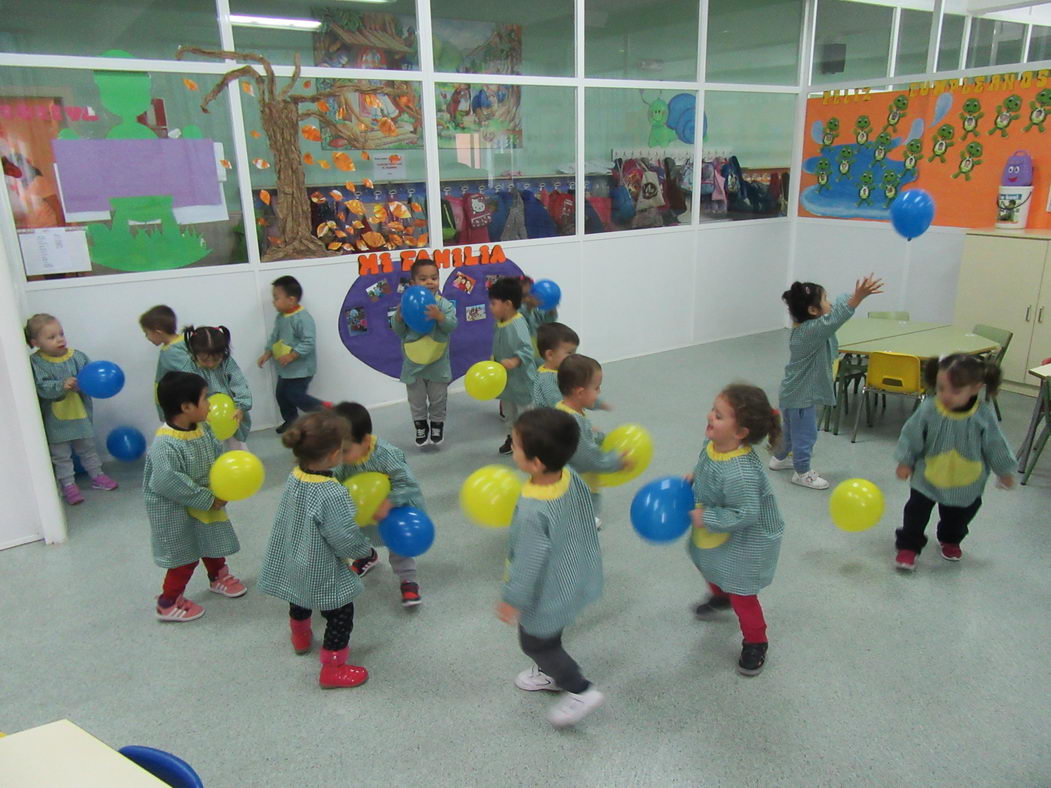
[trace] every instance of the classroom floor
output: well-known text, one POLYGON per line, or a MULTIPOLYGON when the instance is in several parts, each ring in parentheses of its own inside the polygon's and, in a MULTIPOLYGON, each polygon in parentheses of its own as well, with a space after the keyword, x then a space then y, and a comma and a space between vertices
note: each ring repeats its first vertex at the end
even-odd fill
MULTIPOLYGON (((888 507, 882 523, 866 533, 841 533, 827 519, 827 494, 792 486, 789 472, 774 473, 773 484, 787 525, 776 580, 761 596, 770 628, 769 660, 761 676, 745 679, 733 671, 741 640, 733 615, 706 624, 694 620, 689 607, 704 596, 702 581, 680 544, 660 547, 641 542, 628 523, 627 508, 638 483, 608 491, 604 503, 605 595, 566 634, 566 645, 608 700, 576 730, 555 731, 543 717, 554 696, 518 691, 510 682, 527 665, 511 629, 494 617, 507 533, 466 524, 457 510, 458 488, 469 472, 498 458, 503 428, 492 405, 459 395, 452 396, 447 441, 440 452, 407 450, 438 528, 437 543, 419 562, 424 605, 409 613, 399 606, 396 580, 384 562, 366 577, 351 647, 352 661, 370 668, 370 682, 354 690, 320 691, 316 653, 296 657, 288 643, 287 606, 255 589, 261 558, 290 457, 272 431, 254 433, 249 444, 270 470, 264 492, 230 508, 243 548, 230 562, 250 591, 238 601, 207 594, 203 568, 192 580, 188 595, 206 606, 207 616, 189 624, 161 624, 151 616, 163 571, 152 564, 140 488, 141 463, 111 469, 122 488, 113 494, 86 490, 87 503, 70 510, 70 541, 64 546, 29 545, 2 552, 0 729, 10 733, 67 716, 111 745, 146 744, 173 751, 192 763, 208 786, 419 785, 785 785, 896 784, 1037 785, 1051 780, 1049 625, 1051 458, 1024 489, 988 490, 960 563, 947 563, 929 546, 912 576, 893 570, 893 536, 908 489, 894 478, 893 445, 906 411, 892 401, 883 420, 851 446, 848 434, 820 433, 814 465, 834 483, 853 476, 868 477, 885 491, 888 507)), ((776 396, 788 335, 775 332, 609 364, 602 393, 617 409, 594 419, 604 429, 629 421, 647 426, 658 448, 645 478, 691 471, 701 444, 705 412, 721 385, 737 378, 757 383, 776 396)), ((405 447, 411 444, 407 406, 397 405, 373 411, 377 433, 405 447)), ((1005 392, 1003 426, 1013 446, 1020 442, 1034 400, 1005 392)))

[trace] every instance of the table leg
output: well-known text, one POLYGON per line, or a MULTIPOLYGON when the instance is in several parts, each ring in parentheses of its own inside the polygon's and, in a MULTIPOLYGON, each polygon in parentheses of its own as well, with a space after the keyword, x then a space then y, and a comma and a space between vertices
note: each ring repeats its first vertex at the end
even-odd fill
POLYGON ((1049 394, 1048 390, 1049 380, 1043 378, 1025 438, 1019 451, 1019 462, 1018 473, 1025 473, 1030 453, 1041 419, 1044 415, 1045 407, 1049 394))

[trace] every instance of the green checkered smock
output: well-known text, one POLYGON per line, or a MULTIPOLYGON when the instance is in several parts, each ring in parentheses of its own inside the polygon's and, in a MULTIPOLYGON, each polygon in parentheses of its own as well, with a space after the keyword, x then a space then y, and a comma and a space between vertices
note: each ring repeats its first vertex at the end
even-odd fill
POLYGON ((362 582, 343 560, 369 557, 373 548, 356 524, 356 508, 346 489, 331 475, 303 471, 297 467, 290 474, 276 514, 273 529, 266 548, 259 584, 264 592, 306 609, 334 610, 347 604, 363 591, 362 582))
POLYGON ((143 494, 150 523, 153 558, 157 565, 166 568, 178 567, 198 560, 203 557, 225 557, 239 551, 239 543, 225 510, 209 510, 216 498, 208 488, 209 472, 215 460, 224 451, 207 424, 200 424, 191 430, 180 430, 166 425, 158 429, 146 458, 143 481, 143 494))
POLYGON ((70 348, 61 356, 50 356, 38 351, 29 356, 48 443, 54 444, 93 437, 92 414, 92 398, 81 392, 64 390, 64 383, 68 378, 76 376, 91 360, 82 352, 70 348))
POLYGON ((168 344, 160 345, 155 377, 155 402, 158 418, 164 423, 165 417, 156 396, 156 388, 160 381, 169 371, 196 372, 194 365, 184 338, 180 336, 168 344))
POLYGON ((408 327, 400 315, 396 314, 392 322, 392 330, 402 341, 403 362, 400 378, 401 383, 411 384, 419 379, 438 382, 450 382, 452 378, 449 350, 450 337, 458 325, 455 306, 453 302, 438 295, 435 300, 445 319, 441 322, 435 321, 434 328, 426 335, 408 327), (425 357, 428 352, 435 354, 441 353, 436 359, 425 364, 418 363, 409 356, 425 357))
POLYGON ((213 369, 206 368, 193 364, 192 371, 205 379, 208 385, 209 394, 223 393, 231 397, 237 408, 241 410, 243 415, 240 425, 233 437, 241 442, 246 441, 251 427, 250 411, 253 404, 253 399, 248 383, 239 366, 232 357, 228 357, 217 367, 213 369))
POLYGON ((525 632, 536 637, 551 637, 572 623, 584 608, 600 598, 603 584, 601 555, 589 490, 583 480, 566 467, 559 482, 552 485, 525 484, 515 510, 510 530, 507 578, 502 593, 503 601, 519 610, 520 625, 525 632))
POLYGON ((522 362, 515 368, 507 371, 507 382, 505 390, 499 395, 499 399, 520 405, 529 405, 532 399, 533 384, 536 374, 536 362, 527 322, 521 313, 516 313, 509 321, 496 321, 493 339, 493 359, 499 362, 516 356, 522 362))
POLYGON ((276 357, 281 354, 275 351, 275 345, 281 343, 299 354, 299 358, 285 366, 274 363, 278 377, 290 379, 311 377, 316 374, 317 361, 316 350, 316 330, 315 321, 307 310, 301 306, 291 313, 278 313, 267 343, 267 349, 276 357))
POLYGON ((532 392, 532 404, 534 408, 554 408, 563 398, 558 386, 557 370, 551 370, 542 365, 537 369, 532 392))
POLYGON ((686 539, 689 555, 706 580, 716 584, 729 594, 754 595, 772 582, 780 550, 784 524, 761 461, 751 448, 746 447, 720 454, 709 441, 700 454, 694 474, 693 490, 696 503, 704 508, 704 527, 713 533, 730 533, 730 538, 720 546, 702 550, 693 543, 692 528, 686 539))
POLYGON ((568 464, 573 470, 582 475, 595 497, 594 503, 597 509, 599 486, 596 474, 617 471, 622 467, 620 453, 614 450, 604 451, 600 447, 605 437, 604 433, 596 432, 587 416, 573 409, 560 400, 556 405, 556 409, 571 414, 577 422, 580 432, 580 437, 577 448, 568 464))
POLYGON ((832 366, 838 352, 836 332, 855 312, 847 303, 849 296, 845 294, 836 299, 829 314, 806 321, 792 328, 789 343, 790 359, 786 367, 779 393, 779 407, 783 409, 797 409, 820 405, 834 405, 836 401, 832 375, 832 366))

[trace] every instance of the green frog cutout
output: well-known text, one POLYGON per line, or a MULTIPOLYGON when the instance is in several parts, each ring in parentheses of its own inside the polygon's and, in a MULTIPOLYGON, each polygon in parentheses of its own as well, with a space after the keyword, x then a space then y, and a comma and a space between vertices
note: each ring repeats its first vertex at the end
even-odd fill
POLYGON ((1027 132, 1036 127, 1041 134, 1045 132, 1044 124, 1047 118, 1048 112, 1048 107, 1051 107, 1051 89, 1042 89, 1030 103, 1031 110, 1029 116, 1029 121, 1022 131, 1027 132))
POLYGON ((953 141, 955 134, 955 130, 953 126, 949 124, 942 124, 936 131, 932 138, 933 143, 932 153, 928 158, 928 162, 932 162, 937 158, 941 163, 945 164, 945 155, 950 147, 955 146, 953 141))
POLYGON ((857 206, 867 205, 871 205, 872 186, 875 181, 875 177, 872 172, 867 170, 861 174, 859 179, 860 183, 858 190, 858 198, 857 206))
POLYGON ((840 133, 840 121, 836 118, 832 116, 825 124, 823 128, 822 137, 821 153, 826 153, 834 144, 840 133))
POLYGON ((994 122, 994 126, 987 132, 991 136, 999 131, 1002 137, 1008 137, 1008 129, 1011 123, 1020 117, 1019 112, 1022 106, 1022 100, 1020 96, 1016 94, 1011 94, 1003 100, 1002 104, 997 106, 994 122))
POLYGON ((896 172, 892 170, 884 170, 882 177, 883 194, 885 199, 885 208, 889 208, 893 201, 898 195, 898 188, 902 177, 896 172))
POLYGON ((873 155, 874 163, 878 163, 882 166, 892 142, 892 137, 889 132, 883 131, 875 138, 874 142, 873 155))
POLYGON ((830 182, 831 163, 828 159, 822 158, 817 161, 815 172, 818 188, 818 193, 831 189, 830 182))
POLYGON ((984 117, 979 100, 975 98, 970 98, 965 101, 963 105, 963 111, 959 114, 962 124, 963 133, 960 138, 961 141, 967 140, 969 134, 977 138, 981 136, 977 128, 979 120, 984 117))
POLYGON ((909 104, 909 97, 903 93, 894 98, 888 109, 887 121, 884 127, 884 131, 891 130, 897 134, 897 126, 906 115, 909 104))
POLYGON ((859 147, 868 147, 870 137, 872 130, 872 124, 868 115, 859 115, 856 121, 854 130, 856 143, 859 147))
POLYGON ((960 161, 958 169, 952 176, 954 179, 963 175, 968 182, 971 178, 971 173, 976 165, 981 165, 982 161, 979 157, 983 155, 983 147, 981 143, 976 141, 972 141, 966 145, 964 149, 960 152, 960 161))
POLYGON ((837 157, 838 161, 838 168, 839 176, 837 180, 843 180, 849 178, 850 171, 851 167, 857 156, 856 151, 850 147, 844 147, 839 152, 837 157))
POLYGON ((917 165, 922 156, 922 152, 923 144, 922 139, 917 137, 910 140, 906 143, 904 148, 903 169, 903 176, 907 174, 917 172, 917 165))

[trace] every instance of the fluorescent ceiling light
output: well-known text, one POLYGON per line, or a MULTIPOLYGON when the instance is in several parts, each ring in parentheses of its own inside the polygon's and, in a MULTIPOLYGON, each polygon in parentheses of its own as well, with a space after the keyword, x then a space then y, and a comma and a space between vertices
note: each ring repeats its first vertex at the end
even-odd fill
POLYGON ((321 27, 321 22, 313 19, 291 18, 230 14, 230 24, 237 26, 300 30, 315 30, 321 27))

